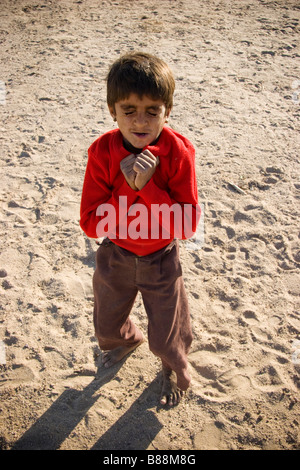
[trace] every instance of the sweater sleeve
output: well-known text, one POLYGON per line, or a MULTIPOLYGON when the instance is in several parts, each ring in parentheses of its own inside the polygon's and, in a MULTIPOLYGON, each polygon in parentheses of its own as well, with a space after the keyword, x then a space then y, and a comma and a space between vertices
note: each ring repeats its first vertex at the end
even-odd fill
POLYGON ((105 236, 116 238, 117 223, 122 221, 126 216, 129 208, 137 198, 137 194, 127 183, 124 177, 118 178, 119 184, 112 188, 109 183, 109 166, 105 158, 101 159, 94 157, 96 156, 90 151, 84 179, 81 201, 80 214, 80 226, 87 236, 93 238, 99 238, 105 236), (120 204, 124 200, 124 205, 120 204))
POLYGON ((192 146, 174 159, 176 167, 168 182, 168 189, 161 189, 155 182, 155 178, 152 178, 137 194, 143 199, 148 207, 151 207, 151 220, 160 226, 164 237, 175 237, 181 239, 186 239, 191 238, 196 231, 197 226, 199 222, 201 211, 198 202, 198 195, 195 168, 195 152, 192 146))

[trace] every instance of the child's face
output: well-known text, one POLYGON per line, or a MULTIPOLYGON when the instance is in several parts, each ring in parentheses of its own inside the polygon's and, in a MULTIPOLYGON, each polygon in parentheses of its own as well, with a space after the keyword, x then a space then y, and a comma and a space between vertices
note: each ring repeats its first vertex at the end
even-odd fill
POLYGON ((132 93, 128 98, 115 103, 114 108, 110 107, 109 109, 112 117, 116 118, 119 128, 124 138, 132 145, 137 148, 143 148, 150 144, 158 138, 169 115, 171 110, 166 108, 164 104, 161 100, 153 100, 150 96, 144 95, 141 100, 138 95, 132 93))

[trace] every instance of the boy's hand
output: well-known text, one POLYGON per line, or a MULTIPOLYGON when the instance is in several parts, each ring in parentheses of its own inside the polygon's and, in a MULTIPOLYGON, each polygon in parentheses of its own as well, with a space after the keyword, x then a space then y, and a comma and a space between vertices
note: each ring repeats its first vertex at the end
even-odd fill
POLYGON ((159 162, 159 157, 155 157, 150 151, 146 149, 146 150, 137 156, 133 165, 133 169, 136 173, 135 181, 134 182, 137 190, 140 190, 146 185, 153 175, 159 162))
POLYGON ((134 154, 130 154, 130 155, 123 159, 120 164, 120 167, 125 179, 131 188, 136 191, 138 189, 135 184, 136 173, 133 168, 134 164, 136 160, 136 156, 134 154))

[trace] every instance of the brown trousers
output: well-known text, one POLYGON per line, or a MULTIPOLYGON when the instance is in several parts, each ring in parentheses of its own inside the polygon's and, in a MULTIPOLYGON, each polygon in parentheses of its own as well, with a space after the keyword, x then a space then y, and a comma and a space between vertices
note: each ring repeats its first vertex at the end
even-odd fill
POLYGON ((184 384, 187 367, 187 356, 192 340, 192 335, 188 303, 183 281, 178 251, 179 251, 178 241, 174 240, 166 247, 152 254, 140 257, 116 245, 106 238, 99 247, 96 257, 96 268, 93 279, 94 297, 94 323, 96 336, 101 350, 110 350, 120 346, 128 346, 137 343, 143 338, 142 334, 129 317, 132 308, 138 291, 141 293, 148 319, 148 338, 150 350, 157 356, 161 358, 163 365, 170 368, 176 372, 178 381, 184 384))

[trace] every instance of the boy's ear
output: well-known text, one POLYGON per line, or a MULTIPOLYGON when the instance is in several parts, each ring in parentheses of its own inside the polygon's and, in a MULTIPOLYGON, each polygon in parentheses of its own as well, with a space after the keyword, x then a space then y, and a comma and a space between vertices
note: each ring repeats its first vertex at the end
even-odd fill
POLYGON ((109 110, 109 111, 111 115, 114 120, 115 122, 116 120, 116 116, 115 107, 113 106, 108 106, 109 110))
POLYGON ((168 108, 166 111, 165 115, 166 121, 166 123, 170 115, 171 111, 172 108, 168 108))

